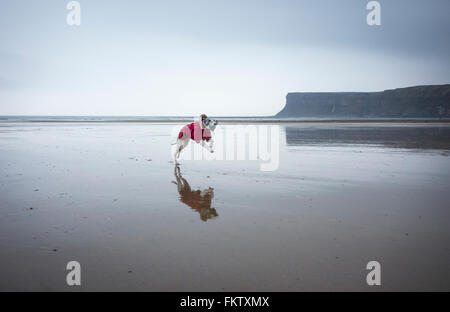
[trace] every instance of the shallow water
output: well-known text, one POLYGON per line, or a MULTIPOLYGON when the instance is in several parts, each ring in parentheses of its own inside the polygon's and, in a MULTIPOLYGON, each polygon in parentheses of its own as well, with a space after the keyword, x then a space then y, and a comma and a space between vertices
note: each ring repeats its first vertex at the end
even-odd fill
POLYGON ((449 137, 450 129, 447 125, 413 124, 298 124, 280 125, 279 167, 274 171, 261 171, 259 161, 207 161, 183 160, 178 170, 170 160, 171 123, 72 123, 8 123, 0 124, 0 290, 78 290, 66 285, 66 263, 76 259, 82 266, 82 290, 236 291, 373 290, 366 283, 366 263, 375 259, 382 265, 382 285, 377 290, 450 290, 449 249, 450 228, 449 193, 450 178, 449 137))

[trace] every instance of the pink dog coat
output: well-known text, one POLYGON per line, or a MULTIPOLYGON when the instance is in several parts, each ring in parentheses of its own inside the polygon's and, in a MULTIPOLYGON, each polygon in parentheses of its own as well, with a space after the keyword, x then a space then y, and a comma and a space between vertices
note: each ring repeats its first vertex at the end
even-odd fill
POLYGON ((202 140, 209 141, 211 138, 211 131, 208 129, 202 129, 200 125, 200 122, 197 121, 187 125, 182 128, 178 136, 178 139, 189 137, 198 143, 202 140))

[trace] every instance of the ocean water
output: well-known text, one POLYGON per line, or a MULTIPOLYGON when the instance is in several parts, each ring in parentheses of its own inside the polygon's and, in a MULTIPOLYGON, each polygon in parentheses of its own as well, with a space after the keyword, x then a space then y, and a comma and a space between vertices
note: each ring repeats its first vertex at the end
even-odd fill
MULTIPOLYGON (((46 115, 38 116, 32 115, 28 116, 10 115, 0 116, 0 122, 169 122, 179 122, 184 121, 197 120, 199 116, 44 116, 46 115)), ((356 121, 361 119, 351 117, 347 118, 343 117, 334 119, 330 118, 300 118, 296 117, 290 118, 279 118, 272 116, 210 116, 210 117, 229 122, 276 122, 285 121, 289 122, 302 121, 337 121, 341 120, 356 121)), ((439 119, 420 118, 411 118, 407 119, 397 118, 377 118, 373 120, 400 121, 408 120, 411 121, 423 121, 427 120, 440 121, 439 119)), ((447 119, 443 119, 442 121, 448 121, 447 119)), ((365 120, 372 120, 370 119, 362 119, 365 120)))
MULTIPOLYGON (((161 122, 174 121, 172 122, 191 120, 197 120, 199 116, 0 116, 0 122, 38 122, 42 121, 47 122, 128 122, 132 121, 139 122, 161 122)), ((219 117, 223 120, 238 120, 249 121, 272 120, 278 120, 271 117, 219 117)))

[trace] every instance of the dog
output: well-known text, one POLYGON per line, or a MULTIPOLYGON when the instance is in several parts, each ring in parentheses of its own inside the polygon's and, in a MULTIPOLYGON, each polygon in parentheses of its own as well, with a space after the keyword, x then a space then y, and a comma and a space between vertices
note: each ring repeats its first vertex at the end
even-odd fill
POLYGON ((180 131, 177 138, 175 151, 173 156, 176 164, 178 164, 178 159, 182 150, 186 148, 191 140, 195 141, 196 143, 200 144, 210 152, 213 153, 214 151, 214 141, 212 135, 219 121, 207 117, 205 114, 201 114, 198 121, 189 124, 183 127, 180 131))

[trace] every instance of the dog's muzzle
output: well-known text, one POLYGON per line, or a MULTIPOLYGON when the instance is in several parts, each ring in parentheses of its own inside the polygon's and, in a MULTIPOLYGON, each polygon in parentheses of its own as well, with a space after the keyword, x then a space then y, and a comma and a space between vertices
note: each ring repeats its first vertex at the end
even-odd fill
POLYGON ((207 118, 204 123, 211 131, 214 131, 218 122, 216 120, 207 118))

